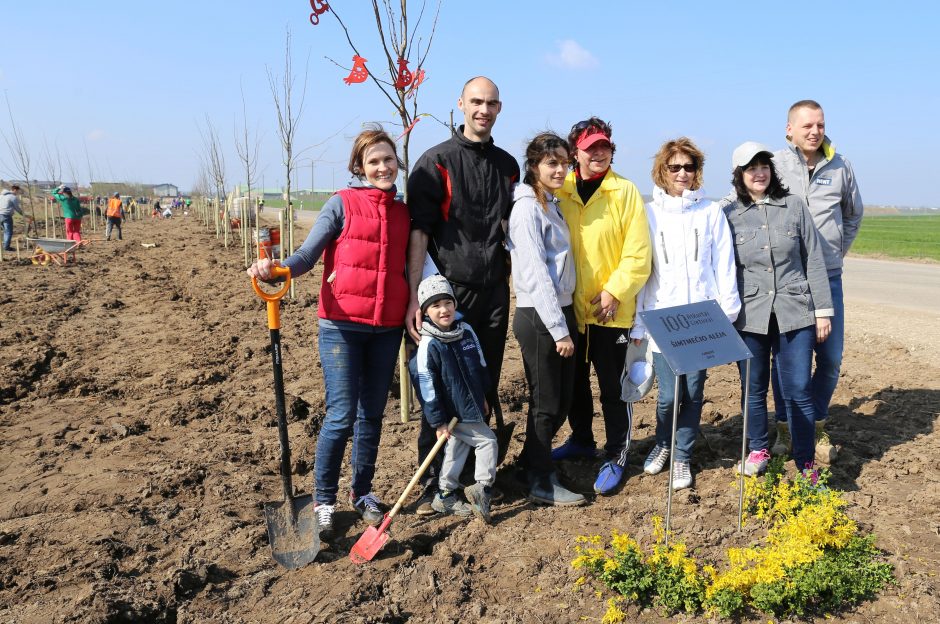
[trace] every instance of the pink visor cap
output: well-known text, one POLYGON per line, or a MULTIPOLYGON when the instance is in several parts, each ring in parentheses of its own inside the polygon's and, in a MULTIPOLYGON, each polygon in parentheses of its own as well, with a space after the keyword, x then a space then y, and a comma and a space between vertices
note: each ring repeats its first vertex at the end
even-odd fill
POLYGON ((586 150, 599 141, 604 141, 610 144, 611 142, 610 138, 603 132, 595 127, 589 127, 579 136, 576 142, 576 147, 582 150, 586 150))

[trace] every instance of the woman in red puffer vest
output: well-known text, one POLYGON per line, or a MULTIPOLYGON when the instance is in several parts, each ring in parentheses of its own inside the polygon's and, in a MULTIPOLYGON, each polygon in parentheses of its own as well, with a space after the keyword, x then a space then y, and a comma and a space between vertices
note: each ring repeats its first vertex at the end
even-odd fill
MULTIPOLYGON (((329 539, 333 533, 333 515, 337 500, 339 476, 347 442, 352 437, 352 474, 349 502, 368 524, 379 525, 385 509, 371 491, 385 406, 399 350, 410 293, 405 274, 410 221, 407 205, 397 200, 395 182, 401 165, 392 138, 378 126, 361 132, 354 141, 348 169, 363 185, 340 190, 325 203, 303 246, 283 262, 295 279, 313 268, 322 253, 324 264, 324 277, 320 288, 318 345, 326 390, 326 417, 318 436, 315 463, 316 511, 322 539, 329 539)), ((272 260, 260 259, 248 269, 248 274, 263 280, 271 280, 272 260)))

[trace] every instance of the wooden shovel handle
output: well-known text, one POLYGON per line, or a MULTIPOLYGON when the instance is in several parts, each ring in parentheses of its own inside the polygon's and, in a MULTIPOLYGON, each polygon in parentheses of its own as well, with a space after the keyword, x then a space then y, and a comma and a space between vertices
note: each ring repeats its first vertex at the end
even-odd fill
MULTIPOLYGON (((440 449, 447 441, 447 437, 441 436, 437 441, 405 489, 393 508, 389 513, 387 519, 389 521, 397 515, 411 491, 416 484, 426 471, 429 466, 440 449)), ((458 418, 453 418, 447 426, 448 433, 451 432, 458 422, 458 418)))

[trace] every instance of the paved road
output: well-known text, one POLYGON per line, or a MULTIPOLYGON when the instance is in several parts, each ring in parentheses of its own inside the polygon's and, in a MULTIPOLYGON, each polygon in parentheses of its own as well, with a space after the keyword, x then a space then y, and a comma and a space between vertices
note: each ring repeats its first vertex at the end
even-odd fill
POLYGON ((850 303, 854 301, 865 303, 926 312, 940 317, 940 264, 917 263, 850 257, 845 259, 844 280, 845 300, 850 303))

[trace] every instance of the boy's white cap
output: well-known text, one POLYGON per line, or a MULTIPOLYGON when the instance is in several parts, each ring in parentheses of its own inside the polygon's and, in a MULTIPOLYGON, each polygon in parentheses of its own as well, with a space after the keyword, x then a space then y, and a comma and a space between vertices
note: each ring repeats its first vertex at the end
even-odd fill
POLYGON ((443 299, 450 299, 456 301, 451 285, 446 278, 439 274, 435 274, 423 279, 419 284, 417 293, 419 305, 422 313, 426 311, 427 307, 436 301, 443 299))
POLYGON ((638 347, 631 339, 627 349, 624 368, 621 377, 622 392, 621 399, 626 402, 636 402, 644 398, 652 388, 655 378, 655 374, 652 362, 652 351, 649 346, 649 341, 644 339, 638 347))

